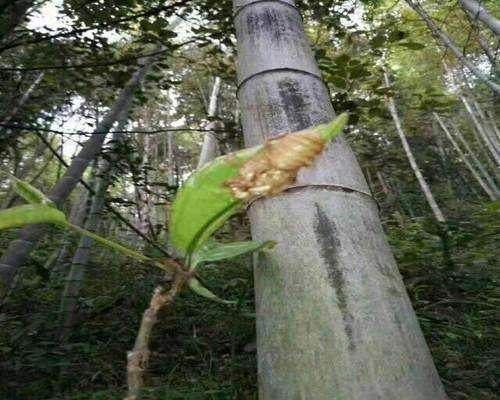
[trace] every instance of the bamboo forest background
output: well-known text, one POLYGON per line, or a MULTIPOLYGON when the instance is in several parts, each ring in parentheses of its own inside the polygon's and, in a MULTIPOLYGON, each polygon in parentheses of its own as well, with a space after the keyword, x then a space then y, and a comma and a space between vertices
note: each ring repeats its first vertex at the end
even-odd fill
MULTIPOLYGON (((499 62, 500 3, 482 0, 490 19, 474 11, 477 1, 382 1, 302 0, 296 2, 303 15, 306 31, 337 112, 350 112, 349 128, 343 134, 354 150, 379 209, 384 228, 446 391, 451 399, 491 400, 498 397, 498 280, 500 195, 500 69, 499 62)), ((236 46, 230 1, 82 0, 0 0, 0 168, 52 195, 74 223, 157 257, 167 248, 169 208, 176 192, 192 171, 215 156, 244 148, 236 90, 236 46), (79 176, 74 165, 86 160, 79 176)), ((4 399, 120 399, 125 392, 126 354, 133 346, 140 319, 155 286, 164 279, 161 273, 54 227, 37 236, 37 248, 30 254, 14 229, 0 233, 0 254, 17 242, 19 270, 2 272, 1 280, 9 286, 0 310, 0 397, 4 399)), ((223 297, 238 300, 238 306, 221 305, 185 292, 161 319, 154 332, 146 399, 257 399, 253 278, 250 257, 241 257, 226 263, 205 266, 200 272, 206 284, 223 297)), ((249 240, 249 223, 243 213, 229 222, 218 235, 221 240, 249 240)), ((21 203, 5 174, 0 175, 0 202, 2 209, 21 203)))

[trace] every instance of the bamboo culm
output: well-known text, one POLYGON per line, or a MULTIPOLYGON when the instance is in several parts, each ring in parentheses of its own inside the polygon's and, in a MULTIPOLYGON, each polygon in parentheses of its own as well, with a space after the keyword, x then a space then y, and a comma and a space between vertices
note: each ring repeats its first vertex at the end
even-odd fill
MULTIPOLYGON (((387 106, 392 117, 399 137, 402 143, 403 148, 416 178, 428 204, 432 211, 436 220, 442 223, 446 220, 432 193, 432 192, 423 175, 417 163, 407 139, 400 120, 394 99, 390 96, 387 100, 387 106)), ((387 72, 384 75, 384 79, 387 86, 391 85, 389 79, 387 72)))
MULTIPOLYGON (((274 240, 278 245, 257 257, 254 270, 258 359, 259 395, 260 400, 319 399, 370 400, 375 393, 386 400, 442 400, 446 397, 380 223, 376 205, 370 194, 359 165, 344 138, 338 137, 312 166, 300 170, 295 186, 277 196, 257 200, 248 208, 253 240, 274 240)), ((234 18, 238 47, 238 95, 246 147, 251 147, 281 133, 298 131, 334 119, 329 92, 325 86, 304 31, 302 20, 293 0, 266 1, 234 0, 234 18)))
MULTIPOLYGON (((131 106, 134 94, 139 85, 155 60, 154 56, 144 60, 140 59, 140 66, 119 94, 112 107, 99 124, 73 160, 64 174, 50 191, 48 196, 56 205, 61 206, 76 186, 89 164, 100 153, 105 137, 124 110, 128 110, 131 106)), ((22 229, 18 238, 11 243, 0 259, 0 297, 7 293, 15 277, 18 270, 26 261, 30 252, 36 244, 43 236, 45 225, 33 225, 22 229)))
POLYGON ((500 94, 500 85, 488 78, 483 72, 467 59, 459 47, 445 32, 441 30, 424 9, 418 1, 410 0, 405 0, 408 5, 415 11, 426 24, 433 35, 438 41, 441 44, 451 51, 460 62, 480 80, 484 82, 495 94, 500 94))
MULTIPOLYGON (((208 162, 215 158, 220 153, 219 142, 213 132, 205 132, 204 138, 197 168, 200 168, 208 162)), ((218 77, 215 78, 210 97, 207 112, 207 116, 210 118, 214 118, 217 113, 217 107, 221 85, 221 79, 218 77)), ((214 129, 221 128, 219 121, 213 120, 208 123, 207 129, 214 129)))
POLYGON ((475 169, 453 137, 444 123, 437 113, 433 112, 434 117, 443 131, 446 135, 449 141, 450 141, 473 176, 492 201, 496 200, 498 195, 482 178, 476 169, 475 169))

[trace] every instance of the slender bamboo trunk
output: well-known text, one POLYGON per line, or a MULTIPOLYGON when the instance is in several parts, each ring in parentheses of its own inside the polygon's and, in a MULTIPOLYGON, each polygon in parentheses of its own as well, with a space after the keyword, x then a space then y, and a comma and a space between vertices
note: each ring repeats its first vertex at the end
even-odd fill
POLYGON ((483 158, 491 169, 494 170, 498 169, 498 165, 495 162, 495 161, 490 154, 490 152, 484 143, 476 129, 472 126, 471 130, 474 140, 476 147, 482 156, 483 158))
POLYGON ((493 32, 498 36, 500 36, 500 20, 499 20, 489 13, 487 9, 479 2, 475 0, 458 0, 463 9, 467 11, 473 18, 478 20, 482 22, 493 32))
POLYGON ((175 172, 175 165, 176 165, 174 153, 173 132, 169 131, 167 134, 167 147, 166 151, 167 155, 167 165, 168 169, 167 182, 169 186, 177 186, 178 182, 177 176, 175 172))
POLYGON ((375 187, 371 173, 369 167, 365 167, 367 168, 364 168, 364 175, 368 185, 368 187, 372 196, 374 195, 375 191, 374 189, 375 187))
MULTIPOLYGON (((465 93, 461 95, 461 99, 470 99, 468 110, 469 114, 472 110, 472 113, 477 114, 478 118, 476 118, 481 126, 486 138, 490 141, 492 145, 498 154, 500 154, 500 144, 493 129, 493 128, 486 117, 485 113, 479 103, 472 89, 473 89, 466 76, 465 72, 462 67, 459 71, 459 75, 463 84, 463 85, 458 84, 463 88, 465 93)), ((443 62, 445 66, 446 71, 453 77, 450 68, 443 62)))
MULTIPOLYGON (((70 270, 66 278, 66 282, 60 306, 60 313, 62 322, 60 336, 61 341, 64 341, 69 335, 76 320, 78 300, 83 283, 93 244, 93 240, 86 236, 81 236, 77 249, 73 257, 70 270)), ((91 204, 87 219, 84 225, 85 230, 95 231, 99 222, 100 214, 103 208, 104 204, 105 195, 110 182, 106 175, 109 171, 107 163, 103 163, 98 172, 99 177, 97 179, 94 188, 95 193, 91 200, 91 204)))
POLYGON ((442 120, 437 113, 433 112, 434 117, 443 131, 444 131, 446 136, 456 150, 459 155, 473 176, 482 188, 490 198, 493 201, 497 199, 498 197, 497 193, 484 181, 478 172, 473 166, 468 159, 458 144, 455 140, 442 120))
MULTIPOLYGON (((375 203, 371 197, 359 165, 343 137, 336 140, 312 167, 302 170, 294 187, 275 197, 256 200, 249 208, 252 235, 255 240, 274 240, 279 244, 258 258, 255 268, 257 338, 260 399, 371 400, 375 397, 387 400, 446 399, 445 395, 381 226, 375 203)), ((335 113, 303 29, 301 17, 292 0, 257 1, 253 0, 235 0, 233 4, 238 47, 238 95, 241 107, 243 129, 247 146, 252 146, 280 133, 300 130, 332 119, 335 113)))
POLYGON ((474 152, 464 137, 460 132, 455 124, 451 123, 452 128, 455 135, 459 140, 466 150, 466 152, 472 159, 474 163, 488 183, 491 188, 498 194, 500 192, 493 178, 489 173, 487 169, 479 159, 474 152))
POLYGON ((33 93, 41 82, 43 79, 44 75, 43 71, 37 75, 37 77, 35 80, 19 99, 14 106, 7 115, 0 119, 0 131, 5 129, 6 133, 0 133, 0 146, 3 141, 11 139, 19 135, 19 132, 13 133, 9 133, 9 129, 1 126, 2 125, 7 125, 18 113, 23 107, 30 99, 33 93))
MULTIPOLYGON (((73 224, 80 227, 84 227, 84 225, 88 216, 91 203, 91 194, 84 188, 77 188, 76 192, 75 200, 70 209, 69 216, 69 221, 73 224)), ((69 234, 64 236, 59 248, 55 251, 57 255, 52 272, 53 276, 60 273, 66 274, 69 269, 70 263, 69 257, 71 257, 76 235, 72 234, 69 234)), ((95 177, 95 173, 92 173, 90 185, 93 186, 93 181, 95 177)))
MULTIPOLYGON (((213 132, 206 132, 204 135, 204 139, 199 159, 197 168, 200 168, 208 162, 215 158, 220 152, 218 140, 213 132)), ((207 116, 210 118, 214 118, 217 113, 217 106, 221 84, 221 79, 218 77, 215 78, 210 97, 207 112, 207 116)), ((212 120, 207 125, 207 129, 215 129, 220 128, 220 121, 212 120)))
POLYGON ((484 143, 493 157, 497 165, 500 166, 500 153, 496 149, 494 145, 488 136, 482 124, 480 123, 467 99, 463 95, 459 95, 460 99, 464 105, 471 119, 476 130, 479 134, 484 143))
POLYGON ((143 185, 139 186, 137 183, 135 186, 135 191, 137 206, 137 229, 145 235, 151 235, 153 232, 151 221, 151 215, 153 207, 152 204, 152 198, 151 189, 149 183, 149 167, 152 159, 153 147, 152 139, 148 134, 142 138, 142 150, 143 156, 141 169, 144 180, 143 185))
POLYGON ((405 0, 408 5, 417 13, 426 24, 434 37, 444 46, 454 54, 458 60, 480 80, 484 82, 495 94, 500 94, 500 85, 489 79, 484 73, 465 57, 463 53, 458 46, 445 32, 441 30, 418 2, 413 0, 405 0))
MULTIPOLYGON (((93 134, 84 145, 78 154, 72 161, 65 173, 50 191, 48 196, 60 207, 76 186, 90 162, 99 154, 106 135, 124 110, 128 110, 131 106, 135 91, 139 85, 154 61, 154 57, 141 61, 140 68, 134 73, 129 81, 121 91, 112 107, 97 127, 93 134)), ((8 291, 18 270, 26 261, 30 252, 45 231, 45 225, 31 225, 21 230, 19 238, 13 241, 0 259, 0 297, 8 291)))
POLYGON ((485 113, 480 105, 477 100, 473 99, 472 104, 474 108, 478 115, 484 130, 489 140, 495 149, 498 154, 500 154, 500 143, 492 125, 488 119, 485 113))
POLYGON ((498 141, 499 139, 500 141, 500 129, 498 126, 494 116, 491 112, 487 111, 485 113, 494 131, 498 141))
MULTIPOLYGON (((449 76, 453 83, 459 87, 460 87, 459 91, 457 95, 462 102, 467 101, 461 91, 465 86, 465 90, 469 90, 469 94, 473 99, 473 95, 467 83, 467 80, 465 75, 463 69, 460 69, 461 82, 457 80, 455 74, 451 68, 443 61, 442 63, 445 71, 449 76)), ((490 153, 490 149, 487 148, 483 138, 481 136, 477 128, 475 123, 472 132, 475 138, 476 144, 481 153, 488 164, 491 168, 496 169, 498 165, 491 157, 490 153)), ((470 115, 468 119, 472 119, 471 113, 473 113, 472 108, 466 106, 465 108, 468 115, 470 115)))
POLYGON ((383 193, 387 196, 391 194, 391 191, 388 185, 387 184, 385 179, 381 171, 379 170, 377 170, 376 175, 383 193))
POLYGON ((441 136, 436 134, 436 128, 434 122, 432 125, 432 131, 434 135, 436 144, 438 150, 439 156, 441 163, 441 170, 442 174, 446 179, 446 190, 448 191, 450 198, 455 196, 460 197, 459 193, 462 188, 460 185, 456 185, 459 189, 457 193, 455 193, 454 186, 455 180, 456 182, 456 177, 452 174, 450 172, 449 164, 446 155, 447 155, 445 150, 441 136))
MULTIPOLYGON (((435 219, 439 222, 445 222, 445 218, 434 197, 431 190, 422 174, 411 149, 408 142, 400 121, 396 106, 393 98, 389 97, 387 100, 387 106, 392 117, 398 134, 402 143, 402 145, 411 167, 418 181, 420 187, 434 215, 435 219)), ((389 87, 390 83, 389 78, 387 73, 384 73, 385 84, 389 87)))
MULTIPOLYGON (((60 337, 60 341, 65 341, 73 328, 77 315, 78 301, 91 255, 92 248, 94 243, 93 239, 86 236, 82 236, 72 259, 71 266, 66 278, 66 282, 60 305, 61 326, 60 337)), ((98 226, 102 219, 101 214, 104 208, 106 193, 109 187, 112 183, 111 178, 111 170, 118 159, 118 155, 116 149, 122 139, 122 131, 127 121, 128 113, 124 112, 120 118, 119 124, 116 129, 118 133, 113 133, 112 142, 114 148, 111 152, 108 159, 103 159, 96 173, 94 192, 89 209, 83 210, 87 217, 84 225, 78 225, 83 227, 89 231, 94 232, 98 230, 98 226)))

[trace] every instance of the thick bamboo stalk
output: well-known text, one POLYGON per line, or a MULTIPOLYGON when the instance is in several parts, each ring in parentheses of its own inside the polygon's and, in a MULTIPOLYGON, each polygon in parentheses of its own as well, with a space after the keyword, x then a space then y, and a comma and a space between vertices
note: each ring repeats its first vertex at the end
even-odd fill
MULTIPOLYGON (((259 384, 259 399, 264 400, 316 399, 370 400, 376 397, 387 400, 446 399, 445 395, 381 226, 375 203, 371 197, 359 166, 345 139, 341 137, 333 142, 312 167, 300 170, 296 186, 275 197, 257 200, 249 207, 252 235, 255 240, 275 240, 278 244, 259 258, 255 266, 255 282, 259 384)), ((281 133, 297 131, 332 119, 334 112, 304 31, 301 18, 292 0, 257 1, 253 0, 235 0, 233 4, 238 45, 238 91, 246 146, 253 146, 281 133)))

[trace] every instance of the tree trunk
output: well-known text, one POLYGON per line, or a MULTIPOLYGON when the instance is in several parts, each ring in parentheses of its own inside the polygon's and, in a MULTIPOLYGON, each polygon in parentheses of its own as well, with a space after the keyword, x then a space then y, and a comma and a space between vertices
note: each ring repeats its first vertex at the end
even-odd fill
POLYGON ((426 24, 434 37, 444 46, 452 52, 462 64, 470 70, 476 77, 482 81, 496 94, 500 94, 500 85, 490 80, 484 73, 465 57, 463 53, 457 45, 445 32, 441 30, 417 1, 409 0, 405 0, 410 7, 419 15, 426 24))
MULTIPOLYGON (((421 189, 434 215, 435 219, 439 222, 445 222, 445 218, 436 201, 424 177, 423 176, 410 147, 400 121, 393 97, 389 97, 387 100, 387 105, 390 113, 403 146, 403 148, 413 171, 417 179, 421 189)), ((385 84, 389 87, 390 83, 389 78, 387 73, 384 73, 385 84)))
MULTIPOLYGON (((93 239, 86 236, 81 236, 78 246, 72 259, 71 266, 66 278, 66 283, 61 301, 60 310, 62 324, 61 326, 60 338, 63 342, 70 333, 76 320, 78 300, 83 284, 86 271, 90 259, 92 247, 94 243, 93 239)), ((94 194, 92 198, 85 223, 83 227, 87 230, 92 232, 96 232, 102 219, 101 213, 105 205, 105 198, 109 187, 112 183, 111 178, 111 171, 118 158, 118 154, 116 150, 123 138, 122 133, 127 121, 128 114, 125 110, 121 116, 115 133, 113 133, 112 142, 113 149, 110 153, 108 159, 103 159, 99 168, 97 169, 94 188, 94 194)))
POLYGON ((472 104, 480 119, 482 123, 481 123, 486 133, 488 138, 495 149, 500 154, 500 143, 492 125, 488 119, 485 113, 480 105, 477 100, 473 99, 473 103, 472 104))
POLYGON ((484 181, 480 175, 472 165, 462 150, 449 131, 446 126, 437 113, 433 112, 433 115, 443 131, 444 131, 448 139, 452 144, 461 158, 462 159, 473 176, 477 181, 484 191, 485 191, 492 201, 496 200, 498 197, 494 190, 484 181))
MULTIPOLYGON (((60 311, 62 323, 60 339, 64 341, 70 333, 76 319, 78 300, 89 261, 93 244, 93 240, 86 236, 81 236, 78 246, 71 263, 71 268, 67 276, 63 295, 61 301, 60 311)), ((95 231, 100 219, 100 214, 103 208, 105 197, 110 181, 107 175, 109 172, 109 164, 105 161, 99 169, 96 184, 94 187, 95 194, 92 198, 91 204, 87 219, 84 225, 85 230, 95 231)))
POLYGON ((481 138, 496 162, 497 166, 500 166, 500 154, 495 147, 493 142, 490 139, 483 126, 476 116, 471 106, 468 101, 463 95, 458 95, 464 105, 473 123, 476 130, 479 134, 481 138))
MULTIPOLYGON (((51 275, 53 276, 61 273, 65 273, 69 264, 69 260, 68 259, 74 243, 74 234, 69 234, 64 236, 63 240, 59 245, 58 249, 53 251, 57 254, 53 263, 53 268, 46 268, 51 270, 51 275)), ((81 189, 81 194, 77 195, 77 200, 72 204, 68 218, 71 223, 78 226, 83 227, 88 214, 89 200, 90 193, 84 188, 81 189)))
MULTIPOLYGON (((208 162, 214 159, 220 152, 218 140, 214 133, 210 132, 205 132, 204 139, 197 167, 199 169, 208 162)), ((219 77, 215 77, 215 79, 209 101, 207 112, 208 118, 214 118, 217 113, 217 106, 221 84, 221 80, 219 77)), ((206 129, 216 129, 221 127, 220 121, 213 120, 208 123, 206 129)))
POLYGON ((486 111, 485 113, 493 129, 498 140, 500 140, 500 130, 498 126, 494 116, 492 112, 486 111))
POLYGON ((500 192, 493 178, 489 173, 487 169, 479 159, 474 152, 464 137, 460 132, 455 124, 451 123, 451 125, 456 136, 462 144, 466 150, 466 153, 470 155, 474 163, 495 193, 500 193, 500 192))
MULTIPOLYGON (((482 129, 484 137, 489 140, 498 154, 500 153, 500 145, 493 129, 475 96, 472 85, 469 82, 463 68, 458 71, 463 85, 458 84, 463 88, 465 93, 459 93, 460 99, 465 103, 467 111, 472 115, 477 113, 478 118, 475 119, 480 123, 475 123, 475 125, 480 125, 482 129), (468 98, 470 102, 465 101, 468 98)), ((453 76, 449 67, 444 63, 446 71, 453 76)))
POLYGON ((473 18, 478 20, 482 22, 493 32, 498 36, 500 36, 500 20, 491 15, 484 6, 475 0, 458 0, 463 9, 467 11, 473 18))
POLYGON ((392 194, 390 189, 386 182, 384 177, 381 171, 379 170, 377 170, 376 175, 383 193, 387 196, 391 195, 392 194))
MULTIPOLYGON (((120 93, 112 107, 97 127, 92 135, 84 145, 78 154, 72 161, 65 173, 50 191, 48 195, 58 206, 62 205, 79 181, 90 162, 100 153, 105 137, 122 112, 128 110, 131 106, 135 91, 154 61, 153 57, 146 60, 134 74, 120 93)), ((30 252, 45 231, 46 225, 32 225, 22 229, 18 238, 11 243, 0 259, 0 298, 5 293, 11 285, 18 269, 26 262, 30 252)))
MULTIPOLYGON (((19 111, 29 100, 36 89, 43 79, 45 73, 41 72, 27 90, 23 94, 16 103, 9 113, 0 120, 0 130, 8 131, 8 128, 1 126, 6 125, 16 116, 19 111)), ((18 134, 19 133, 12 134, 6 133, 8 134, 0 134, 0 143, 9 139, 18 134)))
POLYGON ((142 164, 140 168, 142 177, 145 178, 141 186, 140 181, 134 183, 135 189, 137 219, 136 228, 144 235, 153 237, 153 230, 151 220, 151 216, 153 208, 151 188, 149 184, 149 169, 153 160, 154 144, 150 135, 138 136, 137 140, 142 146, 142 152, 143 156, 142 160, 142 164))
MULTIPOLYGON (((256 200, 249 208, 252 235, 255 240, 275 240, 278 244, 259 258, 255 268, 255 283, 259 384, 260 399, 371 400, 378 397, 387 400, 446 399, 445 395, 381 226, 375 202, 370 195, 358 163, 344 138, 338 138, 312 167, 301 170, 294 187, 275 197, 256 200)), ((252 146, 281 133, 299 130, 331 120, 334 116, 328 92, 322 80, 305 35, 301 18, 292 0, 259 1, 249 0, 234 0, 235 25, 238 42, 238 90, 246 146, 252 146)))

